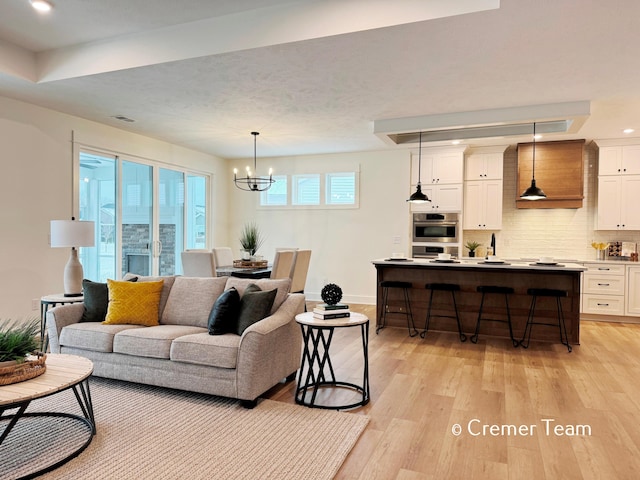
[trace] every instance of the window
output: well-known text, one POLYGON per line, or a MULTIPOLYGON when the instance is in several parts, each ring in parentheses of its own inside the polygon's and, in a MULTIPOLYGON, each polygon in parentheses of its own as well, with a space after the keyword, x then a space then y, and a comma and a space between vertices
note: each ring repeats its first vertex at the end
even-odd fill
POLYGON ((287 175, 276 175, 272 177, 276 182, 267 190, 261 192, 260 204, 264 206, 284 206, 288 204, 287 191, 287 175))
POLYGON ((292 205, 320 205, 320 175, 314 174, 309 174, 307 175, 296 175, 292 176, 292 205))
POLYGON ((325 203, 328 205, 351 205, 355 204, 356 183, 355 181, 356 177, 354 172, 349 172, 345 173, 330 173, 326 175, 326 199, 325 203))

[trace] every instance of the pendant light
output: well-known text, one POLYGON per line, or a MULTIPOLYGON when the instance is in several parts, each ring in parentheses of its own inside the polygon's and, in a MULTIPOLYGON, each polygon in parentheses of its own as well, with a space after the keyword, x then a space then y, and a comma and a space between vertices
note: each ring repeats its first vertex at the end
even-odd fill
POLYGON ((254 167, 253 176, 249 166, 246 167, 246 176, 241 178, 237 178, 237 169, 234 169, 234 182, 237 188, 246 191, 264 191, 270 188, 275 181, 272 177, 272 169, 269 169, 269 177, 261 177, 257 175, 256 139, 260 132, 250 132, 254 137, 254 167))
POLYGON ((539 200, 547 197, 543 190, 536 186, 535 175, 535 156, 536 134, 536 124, 534 121, 533 128, 533 133, 532 156, 533 161, 532 176, 531 185, 521 194, 520 198, 528 200, 539 200))
POLYGON ((419 135, 419 154, 418 177, 418 181, 416 187, 416 191, 405 201, 412 203, 425 203, 431 201, 427 196, 427 195, 422 192, 421 187, 421 160, 422 138, 422 133, 420 130, 419 135))

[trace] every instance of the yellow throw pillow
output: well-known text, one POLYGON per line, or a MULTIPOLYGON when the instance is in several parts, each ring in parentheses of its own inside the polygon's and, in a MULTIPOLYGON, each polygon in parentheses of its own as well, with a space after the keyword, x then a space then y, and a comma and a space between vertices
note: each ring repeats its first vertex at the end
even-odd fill
POLYGON ((159 325, 159 305, 163 284, 163 280, 158 281, 140 282, 133 283, 126 281, 118 281, 107 279, 108 293, 109 300, 107 312, 104 324, 132 324, 149 326, 159 325))

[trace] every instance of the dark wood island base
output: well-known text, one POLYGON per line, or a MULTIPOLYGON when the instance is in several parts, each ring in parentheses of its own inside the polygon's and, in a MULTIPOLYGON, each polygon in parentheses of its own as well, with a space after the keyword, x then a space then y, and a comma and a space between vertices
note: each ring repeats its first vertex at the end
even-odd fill
MULTIPOLYGON (((411 282, 410 295, 411 307, 416 328, 421 332, 424 328, 430 292, 424 288, 426 283, 451 283, 460 285, 460 290, 457 294, 457 304, 463 332, 470 336, 475 330, 481 297, 476 288, 481 285, 502 286, 514 288, 514 294, 508 296, 514 335, 517 340, 522 339, 531 303, 531 296, 526 293, 529 288, 557 289, 566 291, 568 295, 561 300, 569 342, 574 345, 579 344, 580 298, 581 273, 585 267, 577 264, 551 265, 540 265, 521 262, 513 262, 502 264, 487 264, 464 260, 454 263, 443 263, 419 259, 404 261, 392 261, 378 260, 373 262, 377 271, 377 319, 381 318, 383 306, 380 282, 385 280, 411 282)), ((534 321, 557 324, 556 298, 538 298, 534 321)), ((504 297, 500 295, 490 295, 485 298, 482 317, 506 318, 504 297)), ((560 343, 560 333, 557 327, 535 325, 530 340, 560 343)), ((479 338, 487 336, 509 338, 508 326, 503 323, 482 321, 479 338)), ((451 315, 453 311, 451 296, 440 293, 434 297, 432 315, 451 315)), ((432 317, 429 330, 458 332, 455 319, 432 317)), ((406 318, 401 315, 388 314, 387 326, 406 328, 406 318)), ((397 308, 404 304, 399 292, 391 292, 388 303, 397 308)))

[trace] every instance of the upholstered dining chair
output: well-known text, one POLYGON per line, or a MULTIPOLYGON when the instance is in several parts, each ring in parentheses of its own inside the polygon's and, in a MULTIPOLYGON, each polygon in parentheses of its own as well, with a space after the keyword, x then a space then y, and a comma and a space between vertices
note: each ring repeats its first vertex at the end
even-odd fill
POLYGON ((181 252, 182 267, 184 276, 193 277, 216 277, 216 266, 214 253, 210 251, 195 251, 185 251, 181 252))
POLYGON ((311 250, 297 250, 295 254, 290 292, 293 293, 304 293, 307 276, 310 260, 311 250))
POLYGON ((213 250, 215 259, 215 263, 217 267, 233 266, 233 255, 231 247, 214 247, 213 250))
POLYGON ((272 267, 270 278, 272 279, 291 278, 292 274, 293 267, 294 261, 295 251, 291 250, 283 250, 281 251, 276 251, 272 267))

